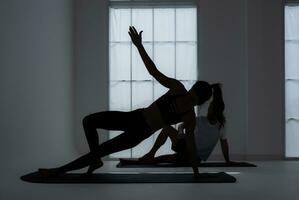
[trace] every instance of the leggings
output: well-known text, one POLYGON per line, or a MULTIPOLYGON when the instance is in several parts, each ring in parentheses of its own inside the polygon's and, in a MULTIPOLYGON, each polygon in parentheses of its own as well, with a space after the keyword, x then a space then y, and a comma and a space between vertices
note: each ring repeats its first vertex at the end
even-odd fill
POLYGON ((143 109, 138 109, 130 112, 110 111, 100 112, 89 115, 83 118, 83 126, 89 147, 91 152, 96 151, 100 157, 116 152, 130 148, 131 148, 137 145, 152 134, 152 132, 149 127, 145 121, 142 113, 143 109), (116 130, 123 131, 123 133, 103 143, 99 147, 99 138, 96 130, 97 128, 109 130, 116 130))
POLYGON ((59 167, 59 171, 64 172, 70 171, 82 168, 87 166, 93 163, 98 159, 104 156, 120 151, 134 147, 154 133, 147 124, 143 116, 143 109, 138 109, 130 112, 108 111, 95 113, 84 117, 83 122, 83 126, 90 150, 90 153, 86 154, 66 165, 59 167), (96 129, 99 128, 109 130, 119 130, 123 131, 123 133, 99 145, 99 140, 98 135, 96 129))

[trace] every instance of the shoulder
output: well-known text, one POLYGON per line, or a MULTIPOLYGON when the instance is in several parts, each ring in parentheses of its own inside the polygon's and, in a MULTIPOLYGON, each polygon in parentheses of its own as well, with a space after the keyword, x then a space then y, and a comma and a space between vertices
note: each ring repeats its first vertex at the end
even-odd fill
POLYGON ((188 92, 184 85, 179 81, 177 79, 176 82, 175 87, 173 87, 168 91, 174 95, 178 95, 183 94, 187 92, 188 92))

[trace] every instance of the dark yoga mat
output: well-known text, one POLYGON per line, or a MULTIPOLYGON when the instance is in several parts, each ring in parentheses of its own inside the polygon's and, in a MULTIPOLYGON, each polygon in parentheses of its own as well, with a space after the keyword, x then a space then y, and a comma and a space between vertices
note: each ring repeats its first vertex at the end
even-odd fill
POLYGON ((103 173, 93 174, 89 176, 81 174, 70 173, 53 177, 42 177, 38 172, 34 172, 20 177, 24 181, 34 183, 231 183, 236 182, 236 178, 223 172, 215 173, 201 173, 199 178, 194 178, 192 174, 166 174, 161 173, 157 174, 158 173, 149 174, 151 173, 121 174, 103 173))
MULTIPOLYGON (((118 168, 151 168, 170 167, 189 167, 190 165, 188 163, 184 164, 163 163, 155 164, 136 164, 136 159, 120 159, 120 161, 117 165, 118 168)), ((250 163, 244 162, 234 162, 227 164, 229 163, 221 162, 203 162, 199 164, 199 167, 256 167, 256 165, 250 163)))

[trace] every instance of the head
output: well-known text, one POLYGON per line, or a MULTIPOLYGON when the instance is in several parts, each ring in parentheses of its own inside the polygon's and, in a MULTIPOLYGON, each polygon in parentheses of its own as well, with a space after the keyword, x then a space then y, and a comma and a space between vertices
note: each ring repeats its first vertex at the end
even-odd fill
POLYGON ((212 90, 211 86, 208 82, 204 81, 197 81, 192 87, 190 90, 190 92, 192 92, 196 95, 196 99, 197 99, 196 105, 201 105, 207 101, 212 95, 212 90))
POLYGON ((225 117, 223 113, 225 108, 225 106, 222 95, 221 86, 218 82, 217 84, 212 84, 211 86, 212 88, 213 98, 210 104, 208 109, 207 118, 211 120, 216 121, 219 123, 219 128, 220 128, 224 127, 225 123, 225 117))
POLYGON ((189 91, 194 92, 197 98, 197 105, 201 105, 211 98, 212 97, 213 98, 209 106, 208 115, 210 118, 218 121, 220 125, 220 128, 224 126, 225 122, 225 118, 223 113, 225 106, 222 95, 221 84, 218 83, 214 84, 209 84, 208 82, 202 81, 197 81, 192 87, 189 91))

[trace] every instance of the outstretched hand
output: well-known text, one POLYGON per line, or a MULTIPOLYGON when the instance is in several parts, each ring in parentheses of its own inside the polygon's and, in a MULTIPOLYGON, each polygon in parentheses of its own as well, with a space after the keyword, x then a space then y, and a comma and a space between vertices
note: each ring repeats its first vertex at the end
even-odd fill
POLYGON ((140 31, 138 35, 138 33, 134 26, 130 26, 129 28, 129 32, 128 32, 134 45, 137 47, 142 45, 142 32, 144 31, 140 31))

